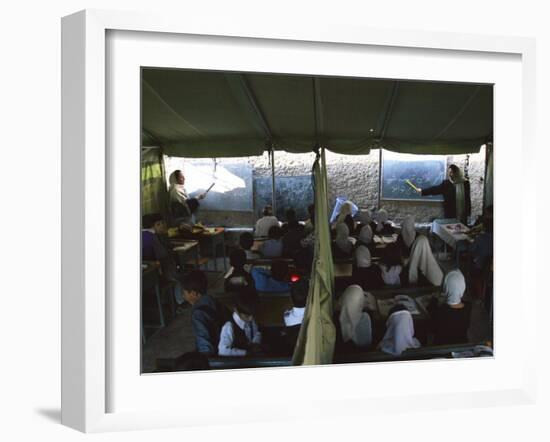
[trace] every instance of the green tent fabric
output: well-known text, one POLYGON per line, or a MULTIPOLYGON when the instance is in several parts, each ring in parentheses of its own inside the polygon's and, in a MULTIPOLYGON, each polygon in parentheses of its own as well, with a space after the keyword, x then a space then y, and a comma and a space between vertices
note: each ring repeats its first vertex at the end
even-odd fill
MULTIPOLYGON (((332 362, 335 342, 335 327, 332 321, 334 284, 334 274, 329 226, 326 222, 316 222, 315 230, 314 262, 310 282, 308 299, 304 316, 293 357, 293 365, 313 365, 328 364, 332 362)), ((315 220, 328 220, 327 193, 327 181, 325 155, 323 150, 314 163, 313 173, 315 188, 315 220)))
POLYGON ((160 213, 166 217, 167 213, 167 203, 168 197, 164 169, 164 165, 161 154, 160 149, 145 149, 142 151, 141 164, 141 176, 142 188, 141 199, 142 215, 154 213, 160 213))
POLYGON ((371 149, 380 147, 397 152, 423 154, 458 154, 478 152, 481 145, 493 138, 493 85, 487 84, 459 83, 276 74, 244 73, 148 68, 142 70, 142 145, 160 144, 167 155, 190 157, 233 157, 259 155, 270 147, 295 153, 310 152, 313 145, 320 145, 334 152, 345 154, 367 154, 371 149))

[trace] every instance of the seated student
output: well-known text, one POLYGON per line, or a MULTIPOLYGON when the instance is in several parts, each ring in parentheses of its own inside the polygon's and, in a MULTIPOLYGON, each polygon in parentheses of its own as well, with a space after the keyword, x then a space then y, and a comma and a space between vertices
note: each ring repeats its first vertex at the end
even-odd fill
MULTIPOLYGON (((244 250, 246 255, 246 259, 249 260, 260 258, 261 256, 259 252, 251 250, 251 249, 254 244, 254 238, 252 234, 247 232, 241 234, 239 238, 239 243, 240 247, 244 250)), ((250 271, 250 266, 245 266, 246 271, 250 271)))
POLYGON ((211 354, 215 354, 218 346, 218 342, 222 325, 226 322, 227 316, 227 309, 207 294, 207 278, 203 271, 194 270, 183 277, 183 295, 185 299, 192 306, 191 315, 192 326, 196 344, 196 350, 200 353, 211 354))
POLYGON ((469 251, 472 257, 473 264, 476 270, 480 271, 484 269, 493 256, 493 221, 492 215, 486 217, 482 222, 483 227, 481 233, 477 235, 469 247, 469 251))
POLYGON ((289 211, 295 212, 291 208, 287 212, 287 218, 288 222, 283 227, 283 235, 282 239, 283 249, 283 256, 294 258, 296 254, 300 251, 301 247, 300 242, 304 236, 304 226, 299 223, 296 219, 295 214, 293 215, 289 214, 289 211))
POLYGON ((285 211, 286 222, 282 224, 281 228, 282 230, 282 234, 285 235, 289 229, 304 231, 304 225, 300 224, 297 218, 295 210, 292 208, 290 208, 285 211))
POLYGON ((385 236, 390 236, 394 234, 394 229, 392 225, 388 220, 388 212, 384 209, 379 209, 376 215, 376 224, 375 228, 373 232, 374 235, 385 236))
POLYGON ((401 250, 401 254, 403 258, 409 258, 412 246, 416 238, 415 220, 412 215, 407 215, 403 220, 401 227, 401 232, 398 236, 396 243, 401 250))
MULTIPOLYGON (((492 210, 490 214, 483 219, 481 233, 477 235, 469 247, 472 265, 470 266, 471 272, 470 271, 472 294, 476 299, 482 299, 485 294, 485 288, 490 277, 490 268, 493 257, 493 227, 492 210)), ((487 298, 485 302, 491 302, 487 298)))
POLYGON ((174 295, 178 304, 183 304, 184 300, 181 291, 181 286, 178 280, 180 276, 177 264, 177 257, 172 248, 167 235, 167 224, 161 215, 157 213, 156 214, 144 215, 142 219, 142 260, 158 261, 160 265, 162 281, 170 283, 174 285, 174 295))
POLYGON ((257 301, 257 297, 255 293, 247 289, 243 289, 235 294, 234 311, 230 320, 225 323, 221 330, 218 348, 218 354, 221 356, 243 356, 260 352, 262 337, 254 317, 257 301))
POLYGON ((304 231, 304 237, 301 239, 300 244, 302 248, 309 248, 313 250, 315 239, 315 219, 314 206, 310 205, 307 210, 311 209, 310 214, 310 219, 306 223, 304 231))
POLYGON ((277 258, 281 257, 283 252, 282 231, 279 226, 271 226, 268 232, 268 238, 262 245, 261 249, 261 253, 264 258, 277 258))
POLYGON ((368 313, 363 311, 365 304, 365 298, 362 287, 354 284, 347 287, 343 293, 341 299, 341 308, 339 318, 339 335, 342 343, 339 347, 339 352, 346 353, 357 351, 364 351, 368 350, 372 342, 372 322, 368 313))
POLYGON ((304 237, 308 236, 310 234, 314 231, 314 219, 313 221, 314 216, 315 208, 314 204, 310 204, 307 209, 308 210, 309 218, 305 223, 304 226, 304 237))
POLYGON ((397 356, 407 349, 412 348, 417 348, 421 346, 420 342, 414 337, 414 325, 411 313, 400 305, 398 305, 391 310, 386 323, 386 331, 384 336, 379 345, 381 351, 397 356))
POLYGON ((285 326, 284 335, 289 352, 293 351, 298 337, 301 325, 303 321, 306 306, 309 287, 309 281, 307 278, 303 278, 291 284, 291 296, 293 307, 290 309, 284 312, 283 318, 285 326))
POLYGON ((433 298, 428 308, 432 321, 435 345, 444 344, 455 344, 468 342, 467 332, 470 321, 470 310, 469 305, 463 303, 462 298, 466 288, 466 283, 463 274, 458 270, 453 270, 446 275, 444 280, 442 289, 445 300, 444 304, 438 305, 438 301, 437 296, 433 298))
POLYGON ((355 235, 359 235, 361 229, 365 226, 370 226, 373 233, 376 227, 376 223, 372 220, 372 216, 370 210, 366 209, 362 209, 356 213, 356 218, 357 222, 356 223, 356 228, 355 235))
POLYGON ((251 275, 254 281, 256 290, 260 292, 285 293, 290 291, 289 274, 289 270, 288 263, 284 261, 274 261, 271 266, 271 270, 261 267, 254 267, 251 272, 251 275))
POLYGON ((427 237, 423 235, 417 235, 412 247, 410 257, 408 263, 408 283, 414 285, 419 282, 421 275, 431 284, 435 286, 441 285, 443 278, 443 272, 434 257, 427 237))
POLYGON ((263 216, 258 220, 255 227, 254 236, 257 237, 264 237, 268 236, 269 229, 273 226, 280 226, 278 219, 274 216, 271 205, 266 205, 263 210, 262 213, 263 216))
POLYGON ((350 201, 346 201, 341 205, 339 213, 337 217, 331 226, 331 229, 335 229, 338 224, 343 223, 347 223, 350 232, 355 232, 355 222, 353 219, 353 215, 354 204, 350 201))
POLYGON ((349 229, 347 225, 343 222, 336 225, 336 237, 334 241, 333 254, 333 258, 336 259, 351 258, 355 242, 355 239, 349 236, 349 229))
POLYGON ((372 263, 372 255, 369 247, 372 242, 372 232, 369 224, 362 227, 354 252, 354 261, 352 269, 352 279, 354 283, 359 285, 365 290, 372 290, 382 288, 384 284, 381 274, 380 268, 372 263))
POLYGON ((224 286, 225 292, 230 292, 237 291, 243 287, 247 287, 254 288, 254 281, 251 276, 245 268, 246 262, 246 254, 244 250, 240 249, 235 249, 230 254, 230 263, 231 267, 224 278, 224 286))
POLYGON ((388 244, 382 251, 381 261, 378 265, 381 271, 381 276, 385 285, 397 287, 401 286, 402 261, 400 251, 396 244, 388 244))

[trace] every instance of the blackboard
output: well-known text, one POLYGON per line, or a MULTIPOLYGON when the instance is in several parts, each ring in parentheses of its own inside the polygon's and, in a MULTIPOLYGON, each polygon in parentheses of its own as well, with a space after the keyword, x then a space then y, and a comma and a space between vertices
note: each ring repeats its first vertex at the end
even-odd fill
MULTIPOLYGON (((311 174, 304 176, 279 176, 275 177, 276 196, 276 215, 279 220, 286 221, 285 213, 286 209, 291 208, 295 210, 299 220, 304 220, 309 218, 307 207, 314 202, 314 198, 311 174)), ((271 177, 262 177, 260 178, 254 178, 254 203, 256 216, 261 216, 261 211, 265 205, 272 205, 272 182, 271 177)))
POLYGON ((215 184, 204 199, 200 201, 200 208, 204 210, 219 211, 253 211, 252 166, 246 161, 219 159, 215 161, 210 159, 190 160, 186 159, 184 169, 186 181, 185 186, 191 197, 196 196, 203 192, 213 183, 215 184))
POLYGON ((401 154, 387 151, 382 151, 381 178, 381 200, 402 200, 443 201, 442 195, 428 196, 421 196, 408 185, 405 180, 410 180, 417 188, 425 188, 438 185, 445 179, 447 166, 446 166, 446 156, 401 154))

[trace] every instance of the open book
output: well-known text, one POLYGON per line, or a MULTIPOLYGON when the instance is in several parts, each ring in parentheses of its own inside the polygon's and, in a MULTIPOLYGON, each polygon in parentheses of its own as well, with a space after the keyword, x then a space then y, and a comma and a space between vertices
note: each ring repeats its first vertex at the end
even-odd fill
POLYGON ((394 298, 380 299, 377 302, 379 311, 381 316, 385 317, 389 316, 389 312, 395 305, 400 304, 404 306, 412 315, 420 315, 421 313, 415 301, 410 296, 406 295, 396 295, 394 298))

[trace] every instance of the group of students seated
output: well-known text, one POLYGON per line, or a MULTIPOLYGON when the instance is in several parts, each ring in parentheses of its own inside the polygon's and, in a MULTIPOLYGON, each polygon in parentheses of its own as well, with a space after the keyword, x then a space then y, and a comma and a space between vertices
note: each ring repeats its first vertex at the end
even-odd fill
MULTIPOLYGON (((154 215, 143 219, 143 256, 160 260, 163 273, 178 286, 180 293, 178 303, 186 301, 192 306, 191 317, 197 352, 203 356, 292 355, 306 308, 315 237, 315 220, 313 206, 308 207, 310 218, 304 223, 299 222, 293 209, 286 210, 287 223, 282 223, 273 215, 271 207, 266 206, 253 234, 244 232, 239 239, 239 246, 230 253, 230 269, 224 278, 224 291, 231 296, 232 311, 218 300, 207 293, 207 279, 202 271, 196 270, 183 274, 176 269, 170 247, 165 241, 166 225, 162 219, 154 215), (255 318, 262 292, 277 293, 290 293, 292 308, 284 312, 281 319, 285 326, 274 335, 259 326, 255 318), (271 259, 269 265, 253 263, 258 257, 271 259), (255 237, 265 239, 258 249, 254 248, 255 237)), ((366 209, 352 216, 351 204, 344 203, 334 223, 329 224, 333 237, 332 248, 334 260, 349 260, 353 263, 351 281, 339 298, 334 320, 337 331, 336 351, 340 353, 377 350, 397 356, 407 349, 420 347, 421 342, 415 335, 413 317, 405 306, 398 304, 389 311, 382 338, 375 339, 372 313, 367 307, 365 292, 382 288, 422 285, 441 286, 441 295, 433 297, 428 307, 430 315, 430 343, 439 344, 466 343, 470 317, 470 306, 462 301, 466 288, 466 280, 460 270, 454 270, 444 275, 432 251, 428 237, 417 232, 414 219, 411 215, 404 217, 398 234, 384 209, 378 210, 374 220, 366 209), (376 247, 375 237, 393 237, 382 247, 376 247)), ((481 272, 492 254, 492 217, 484 212, 482 232, 471 244, 473 267, 481 272)))
POLYGON ((284 312, 282 321, 285 325, 284 329, 267 345, 255 318, 259 297, 252 280, 240 271, 242 280, 237 284, 228 286, 231 297, 232 311, 218 300, 207 293, 207 279, 203 271, 194 270, 186 274, 182 282, 184 288, 183 292, 185 300, 192 305, 191 317, 197 352, 210 356, 242 356, 274 353, 281 354, 292 354, 303 318, 305 309, 308 291, 308 280, 306 275, 298 281, 289 284, 290 295, 292 300, 292 307, 284 312))
MULTIPOLYGON (((340 313, 336 319, 338 336, 337 341, 337 352, 350 353, 356 351, 378 350, 396 356, 401 355, 405 350, 420 347, 421 343, 415 336, 413 317, 409 310, 404 305, 397 303, 389 312, 385 325, 385 332, 381 340, 377 343, 373 343, 374 333, 371 315, 366 306, 365 293, 361 286, 354 284, 347 287, 340 298, 340 313)), ((465 279, 460 270, 453 270, 445 276, 440 296, 433 295, 427 308, 430 314, 430 323, 428 329, 432 345, 468 343, 467 331, 470 324, 470 304, 461 301, 466 289, 465 279)))

